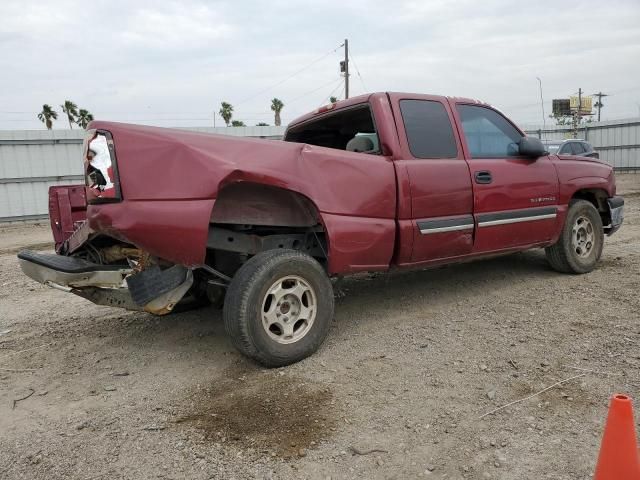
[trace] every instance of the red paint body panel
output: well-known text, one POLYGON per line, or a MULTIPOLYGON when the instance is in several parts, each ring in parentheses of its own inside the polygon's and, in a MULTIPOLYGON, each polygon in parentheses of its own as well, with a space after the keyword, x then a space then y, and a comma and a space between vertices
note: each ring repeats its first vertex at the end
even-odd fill
MULTIPOLYGON (((493 213, 527 209, 534 207, 556 206, 558 201, 558 182, 556 172, 549 157, 541 157, 535 160, 515 158, 511 159, 470 159, 469 164, 472 170, 472 175, 477 171, 491 171, 493 179, 492 183, 487 185, 474 184, 474 214, 475 218, 484 213, 493 213), (541 199, 542 197, 548 200, 532 203, 532 199, 541 199)), ((549 241, 558 229, 557 218, 529 222, 478 228, 474 248, 476 252, 489 251, 537 242, 549 241)))
MULTIPOLYGON (((515 157, 497 158, 472 158, 464 134, 460 117, 457 110, 457 105, 470 105, 479 106, 499 112, 488 105, 466 99, 456 98, 449 99, 472 179, 477 172, 489 172, 493 178, 490 184, 472 183, 474 201, 473 214, 478 226, 478 216, 488 213, 496 213, 523 210, 534 207, 556 206, 558 202, 558 178, 554 167, 549 157, 545 156, 535 159, 515 157), (535 201, 535 199, 547 199, 543 201, 535 201)), ((557 218, 476 228, 473 250, 476 253, 488 252, 536 243, 549 241, 559 229, 557 218)), ((525 134, 514 124, 510 122, 523 135, 525 134)))
POLYGON ((215 199, 201 199, 203 200, 127 201, 98 205, 88 205, 87 218, 92 229, 133 244, 152 254, 175 263, 190 266, 203 265, 205 256, 209 220, 215 199))
MULTIPOLYGON (((594 159, 548 156, 533 161, 520 158, 470 159, 455 105, 459 103, 489 106, 469 99, 398 93, 376 93, 338 102, 325 112, 313 112, 292 122, 296 125, 359 104, 369 103, 382 149, 379 156, 295 143, 207 134, 145 126, 95 121, 88 128, 109 131, 113 137, 122 202, 89 205, 86 212, 90 228, 133 244, 157 256, 181 264, 192 266, 203 264, 210 218, 219 191, 230 184, 245 182, 286 189, 306 197, 316 207, 328 239, 329 274, 343 274, 369 270, 386 270, 393 266, 406 268, 460 261, 550 244, 559 237, 570 198, 580 189, 601 189, 611 196, 616 194, 612 168, 594 159), (415 159, 409 150, 399 105, 401 99, 431 100, 443 104, 451 122, 458 151, 456 159, 415 159), (531 208, 534 200, 535 207, 556 206, 557 218, 537 222, 478 228, 479 215, 531 208), (455 221, 461 218, 474 218, 474 225, 461 231, 422 233, 417 222, 455 221), (476 170, 491 170, 494 180, 490 185, 479 185, 472 180, 476 170)), ((84 207, 75 208, 71 189, 78 186, 52 190, 50 202, 55 239, 63 241, 74 221, 84 216, 84 207), (56 232, 54 218, 64 226, 56 232)))
POLYGON ((465 214, 471 214, 473 210, 473 196, 468 166, 465 161, 459 136, 455 134, 454 120, 449 103, 444 98, 430 95, 391 93, 389 97, 393 111, 396 130, 400 148, 395 160, 399 191, 404 190, 399 205, 405 207, 399 209, 398 216, 400 220, 412 219, 412 230, 399 230, 399 240, 401 245, 412 245, 410 250, 406 248, 398 252, 396 260, 399 264, 408 265, 434 259, 461 255, 471 252, 473 245, 473 234, 467 231, 451 232, 423 235, 417 225, 417 220, 426 220, 441 217, 453 217, 465 214), (406 138, 406 133, 399 102, 405 99, 411 99, 438 102, 444 107, 451 122, 458 153, 457 158, 434 158, 424 159, 414 157, 409 148, 406 138), (402 237, 410 235, 411 240, 402 237))
MULTIPOLYGON (((163 258, 191 265, 204 261, 207 233, 214 199, 221 188, 232 183, 249 182, 279 187, 296 192, 310 199, 319 211, 323 222, 326 214, 349 217, 385 219, 394 222, 396 207, 396 193, 393 164, 383 157, 294 143, 198 133, 153 127, 93 121, 90 128, 110 131, 113 135, 123 202, 116 204, 97 204, 89 206, 89 221, 92 229, 113 235, 117 230, 122 238, 163 258), (180 234, 181 239, 163 238, 173 229, 180 234)), ((330 258, 335 251, 353 251, 353 246, 343 234, 329 240, 330 258)), ((383 263, 388 265, 391 260, 394 241, 381 250, 386 256, 383 263)), ((348 265, 336 260, 329 265, 348 265)))
POLYGON ((385 270, 389 267, 395 244, 396 227, 394 219, 368 218, 324 214, 323 219, 326 231, 328 235, 330 251, 329 258, 329 272, 344 274, 366 271, 385 270))
POLYGON ((600 189, 604 191, 611 197, 616 194, 615 178, 611 167, 602 161, 590 157, 558 156, 551 156, 551 157, 557 172, 560 187, 559 192, 561 204, 568 203, 575 192, 582 189, 600 189))
POLYGON ((49 188, 49 207, 50 221, 56 249, 58 252, 64 241, 72 235, 76 229, 78 223, 84 221, 86 217, 86 200, 85 187, 82 185, 73 185, 69 186, 53 186, 49 188))

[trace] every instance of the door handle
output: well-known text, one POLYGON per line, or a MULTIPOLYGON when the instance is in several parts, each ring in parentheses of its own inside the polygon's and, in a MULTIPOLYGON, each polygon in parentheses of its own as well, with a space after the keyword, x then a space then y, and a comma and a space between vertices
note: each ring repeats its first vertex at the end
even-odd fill
POLYGON ((492 176, 490 171, 479 171, 474 173, 474 175, 476 183, 481 184, 490 184, 492 181, 492 176))

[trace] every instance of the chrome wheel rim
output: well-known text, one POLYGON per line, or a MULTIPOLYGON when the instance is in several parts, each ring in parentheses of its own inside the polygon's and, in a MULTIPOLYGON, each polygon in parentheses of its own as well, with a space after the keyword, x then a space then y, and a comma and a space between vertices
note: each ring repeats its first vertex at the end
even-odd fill
POLYGON ((315 320, 317 312, 317 304, 316 295, 309 283, 299 276, 285 276, 273 283, 266 293, 262 303, 261 315, 263 328, 270 338, 280 344, 290 344, 299 341, 309 332, 315 320))
POLYGON ((592 222, 587 217, 581 216, 575 220, 572 230, 572 245, 575 252, 579 257, 587 257, 592 252, 594 245, 594 240, 595 236, 592 222))

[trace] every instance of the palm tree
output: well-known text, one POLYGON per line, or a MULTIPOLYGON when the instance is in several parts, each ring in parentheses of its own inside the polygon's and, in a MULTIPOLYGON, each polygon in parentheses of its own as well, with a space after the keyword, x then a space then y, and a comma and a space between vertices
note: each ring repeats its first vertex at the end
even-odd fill
POLYGON ((78 115, 78 108, 76 104, 69 100, 65 100, 64 104, 61 106, 62 110, 67 116, 70 128, 72 130, 72 124, 75 123, 75 119, 78 115))
POLYGON ((274 122, 276 126, 280 126, 281 124, 281 120, 280 113, 283 107, 284 107, 284 103, 280 100, 277 98, 272 98, 271 110, 275 112, 275 117, 274 122))
POLYGON ((329 102, 331 103, 335 103, 338 102, 338 98, 334 96, 332 96, 329 98, 329 102))
POLYGON ((84 109, 80 109, 76 119, 76 122, 81 128, 86 129, 86 128, 90 122, 94 120, 93 116, 88 110, 84 109))
POLYGON ((43 104, 43 110, 37 116, 39 120, 43 122, 46 126, 48 130, 52 130, 52 121, 57 119, 57 112, 53 110, 53 108, 47 104, 43 104))
POLYGON ((222 103, 221 101, 221 107, 219 111, 220 116, 222 117, 228 127, 230 123, 233 113, 233 107, 232 105, 228 103, 223 101, 222 103))

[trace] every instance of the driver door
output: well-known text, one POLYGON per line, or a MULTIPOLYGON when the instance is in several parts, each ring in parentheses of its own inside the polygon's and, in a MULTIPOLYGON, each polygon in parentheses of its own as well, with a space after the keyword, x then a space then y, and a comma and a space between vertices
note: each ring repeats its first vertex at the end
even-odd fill
POLYGON ((474 218, 477 227, 473 252, 488 252, 548 242, 557 230, 558 214, 558 181, 555 168, 547 155, 535 159, 518 156, 518 142, 525 135, 499 112, 483 105, 452 102, 458 123, 462 128, 465 157, 470 168, 474 203, 474 218))

